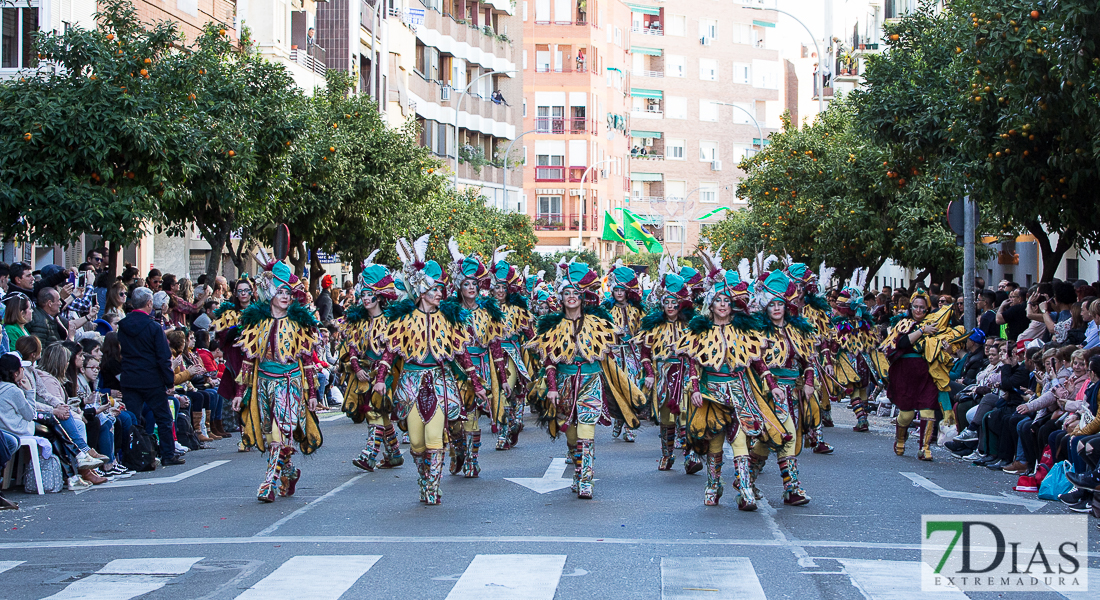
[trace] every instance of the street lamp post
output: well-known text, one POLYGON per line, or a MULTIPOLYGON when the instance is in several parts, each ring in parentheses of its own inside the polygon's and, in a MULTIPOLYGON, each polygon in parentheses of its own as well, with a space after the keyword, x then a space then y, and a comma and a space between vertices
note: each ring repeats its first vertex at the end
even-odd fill
POLYGON ((508 195, 507 187, 508 183, 509 158, 511 149, 515 142, 524 136, 530 133, 537 132, 538 129, 523 132, 509 143, 504 153, 504 168, 503 177, 504 185, 503 189, 504 193, 504 202, 501 209, 504 210, 507 203, 508 195))
POLYGON ((458 130, 458 117, 464 98, 472 85, 484 77, 497 74, 512 73, 517 73, 517 70, 510 70, 506 71, 489 71, 477 77, 467 84, 460 94, 455 110, 454 122, 455 144, 454 172, 453 181, 453 186, 457 191, 457 174, 459 162, 459 150, 458 143, 459 139, 458 130))
POLYGON ((750 6, 743 6, 742 9, 756 10, 760 11, 765 10, 769 10, 786 15, 794 20, 805 29, 814 43, 818 58, 818 65, 815 74, 815 79, 817 83, 819 114, 824 112, 823 103, 824 92, 823 81, 823 71, 825 58, 821 51, 820 46, 817 40, 810 29, 799 19, 791 13, 777 8, 770 8, 750 6))
POLYGON ((763 148, 764 142, 761 125, 755 117, 749 111, 742 107, 735 104, 715 101, 713 104, 730 106, 743 112, 752 120, 758 131, 758 139, 760 139, 761 148, 763 148))

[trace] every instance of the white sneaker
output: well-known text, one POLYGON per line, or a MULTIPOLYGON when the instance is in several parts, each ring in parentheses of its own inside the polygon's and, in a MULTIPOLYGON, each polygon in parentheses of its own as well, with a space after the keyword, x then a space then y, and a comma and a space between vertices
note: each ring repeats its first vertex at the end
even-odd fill
POLYGON ((101 466, 104 462, 103 460, 95 458, 85 451, 81 451, 77 456, 78 464, 79 468, 93 468, 101 466))
POLYGON ((183 454, 187 453, 190 449, 176 441, 175 443, 174 441, 175 447, 175 449, 178 453, 183 454))
POLYGON ((73 491, 85 489, 92 487, 92 484, 78 475, 73 475, 67 481, 67 486, 70 491, 73 491))

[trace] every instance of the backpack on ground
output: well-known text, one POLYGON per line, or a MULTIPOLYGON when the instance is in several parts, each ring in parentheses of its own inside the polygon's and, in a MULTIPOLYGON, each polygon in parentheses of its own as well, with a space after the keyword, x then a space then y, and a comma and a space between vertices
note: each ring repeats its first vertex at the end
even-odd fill
POLYGON ((125 441, 123 447, 118 456, 124 466, 128 469, 139 472, 153 471, 155 469, 156 447, 151 436, 146 433, 140 425, 135 424, 130 430, 129 439, 125 441))
MULTIPOLYGON (((41 459, 41 450, 37 447, 32 447, 29 451, 38 452, 40 457, 40 469, 43 481, 43 491, 47 493, 58 493, 64 489, 64 477, 60 460, 56 454, 51 454, 49 459, 41 459)), ((32 463, 29 459, 24 466, 24 491, 29 494, 37 494, 38 490, 32 463)))
MULTIPOLYGON (((193 428, 191 421, 191 413, 188 411, 182 411, 176 416, 175 423, 176 440, 182 445, 193 451, 204 448, 197 436, 193 428)), ((172 433, 168 431, 168 436, 172 433)))

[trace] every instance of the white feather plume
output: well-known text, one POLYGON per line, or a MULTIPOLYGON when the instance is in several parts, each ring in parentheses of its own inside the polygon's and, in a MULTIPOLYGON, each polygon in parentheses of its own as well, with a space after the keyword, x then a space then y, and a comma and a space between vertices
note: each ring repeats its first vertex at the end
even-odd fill
POLYGON ((749 259, 745 258, 742 258, 737 267, 740 278, 742 281, 749 282, 751 281, 751 268, 749 259))
POLYGON ((702 247, 699 248, 699 254, 702 260, 705 270, 704 277, 709 278, 714 271, 720 271, 724 270, 722 263, 722 250, 725 245, 721 245, 713 254, 708 248, 702 247))
POLYGON ((457 240, 452 236, 449 240, 447 246, 453 262, 458 263, 464 260, 465 257, 460 250, 457 240))
POLYGON ((490 268, 495 269, 496 265, 501 261, 505 261, 509 255, 515 252, 515 250, 507 250, 507 245, 500 245, 494 251, 492 261, 490 268))
POLYGON ((415 261, 415 255, 412 246, 405 237, 403 237, 398 239, 396 247, 397 252, 402 262, 403 266, 411 266, 415 261))
POLYGON ((374 259, 380 251, 382 249, 376 249, 370 253, 363 262, 363 269, 374 264, 374 259))
POLYGON ((821 291, 828 288, 835 272, 835 268, 827 267, 824 261, 822 261, 819 267, 818 280, 818 285, 821 291))

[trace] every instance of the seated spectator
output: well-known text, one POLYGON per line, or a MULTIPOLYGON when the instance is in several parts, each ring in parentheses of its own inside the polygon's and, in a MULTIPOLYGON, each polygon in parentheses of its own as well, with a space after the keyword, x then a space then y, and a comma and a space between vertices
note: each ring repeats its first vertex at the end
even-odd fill
POLYGON ((978 313, 978 327, 985 333, 986 337, 999 337, 1000 329, 996 321, 997 312, 995 310, 998 306, 995 292, 987 290, 979 293, 976 304, 978 313))
POLYGON ((219 305, 216 300, 210 298, 203 302, 201 311, 192 323, 192 329, 196 331, 208 331, 214 319, 214 312, 219 305))
POLYGON ((111 284, 105 296, 105 304, 101 305, 105 307, 102 315, 104 319, 113 315, 120 321, 125 315, 124 307, 128 297, 128 291, 123 281, 119 280, 111 284))
POLYGON ((153 294, 152 305, 154 313, 152 316, 154 321, 164 329, 169 328, 169 304, 170 298, 167 292, 162 290, 153 294))
POLYGON ((16 292, 20 292, 33 301, 36 297, 33 290, 35 282, 33 272, 33 268, 25 263, 21 263, 17 262, 10 265, 7 289, 7 293, 16 292))
POLYGON ((1018 440, 1015 460, 1010 469, 1006 467, 1005 472, 1016 474, 1032 472, 1040 457, 1040 440, 1046 441, 1050 433, 1040 437, 1044 425, 1053 418, 1057 421, 1057 413, 1064 413, 1065 404, 1081 394, 1088 381, 1088 369, 1084 351, 1068 346, 1057 350, 1054 365, 1057 369, 1056 376, 1049 379, 1041 394, 1017 407, 1017 436, 1018 440))
POLYGON ((33 306, 28 297, 19 292, 14 292, 5 296, 3 321, 5 331, 10 350, 17 343, 19 339, 28 334, 27 326, 31 323, 34 313, 33 306))
POLYGON ((1075 485, 1076 489, 1058 498, 1076 512, 1089 512, 1093 495, 1100 482, 1100 471, 1098 471, 1098 448, 1100 444, 1100 421, 1095 415, 1100 415, 1098 396, 1100 389, 1100 356, 1093 356, 1089 362, 1089 382, 1081 399, 1081 412, 1089 411, 1095 416, 1088 425, 1081 426, 1075 425, 1068 445, 1074 450, 1070 457, 1074 465, 1074 473, 1066 477, 1075 485))
POLYGON ((995 406, 980 419, 971 422, 980 424, 979 437, 979 450, 984 446, 989 457, 974 461, 975 465, 984 466, 990 469, 1000 470, 1014 462, 1016 447, 1016 420, 1023 417, 1016 412, 1016 407, 1024 403, 1023 391, 1031 377, 1031 370, 1022 359, 1025 349, 1023 345, 1018 344, 1014 352, 1008 347, 1002 359, 999 398, 995 406))
MULTIPOLYGON (((953 441, 962 442, 978 441, 978 423, 981 417, 995 405, 998 399, 998 395, 992 392, 999 386, 1001 360, 1004 355, 1005 343, 996 339, 985 339, 984 348, 987 364, 975 377, 975 387, 967 400, 961 400, 955 404, 955 409, 957 426, 962 428, 953 441)), ((967 459, 973 460, 978 458, 977 452, 967 459)))
POLYGON ((177 393, 188 397, 192 424, 196 435, 201 443, 216 441, 223 437, 211 430, 215 418, 221 421, 222 415, 223 401, 216 391, 217 386, 207 372, 201 360, 194 352, 194 337, 187 332, 177 329, 168 332, 168 343, 172 353, 172 361, 177 393), (203 432, 203 419, 205 413, 208 433, 203 432))

